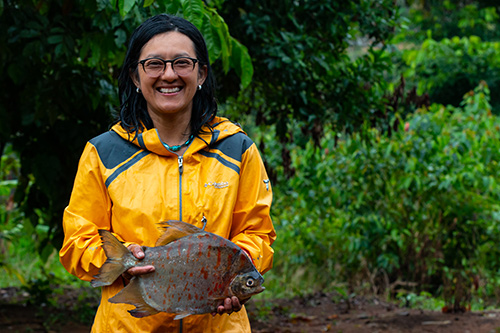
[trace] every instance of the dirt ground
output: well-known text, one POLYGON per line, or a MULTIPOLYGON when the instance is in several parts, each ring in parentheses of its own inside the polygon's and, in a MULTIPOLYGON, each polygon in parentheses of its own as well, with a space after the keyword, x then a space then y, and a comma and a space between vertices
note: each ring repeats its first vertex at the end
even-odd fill
MULTIPOLYGON (((252 331, 256 333, 287 332, 325 332, 348 333, 357 332, 368 333, 387 332, 394 333, 398 332, 475 333, 500 333, 500 311, 469 312, 458 314, 447 314, 436 312, 402 308, 381 301, 376 298, 358 297, 351 299, 349 304, 334 295, 316 294, 307 297, 295 298, 290 300, 264 301, 249 301, 247 306, 252 326, 252 331)), ((0 332, 69 332, 74 333, 89 332, 93 308, 89 307, 87 316, 82 316, 82 308, 74 308, 75 302, 85 302, 89 299, 78 298, 78 293, 68 292, 58 296, 55 304, 47 305, 27 305, 26 301, 31 296, 13 288, 0 289, 0 332)))
POLYGON ((263 313, 262 304, 250 304, 248 308, 252 322, 253 333, 288 332, 323 332, 352 333, 356 332, 369 333, 387 332, 392 333, 489 333, 500 333, 500 311, 467 312, 458 314, 450 314, 432 311, 402 308, 390 303, 383 302, 376 298, 358 297, 351 300, 349 305, 344 301, 335 301, 334 295, 316 294, 303 298, 297 298, 290 300, 280 300, 267 305, 272 310, 267 313, 263 313))

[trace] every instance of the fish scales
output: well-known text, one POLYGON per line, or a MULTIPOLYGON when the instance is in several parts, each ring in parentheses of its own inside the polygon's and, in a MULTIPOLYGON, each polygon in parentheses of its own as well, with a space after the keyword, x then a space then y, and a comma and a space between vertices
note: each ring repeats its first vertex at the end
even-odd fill
MULTIPOLYGON (((115 296, 108 300, 113 303, 125 303, 135 305, 136 309, 128 311, 135 317, 142 317, 161 312, 177 314, 175 320, 193 314, 213 313, 221 301, 227 297, 236 296, 242 301, 265 289, 262 285, 263 279, 252 263, 250 259, 237 245, 226 239, 180 221, 164 222, 167 231, 159 239, 156 247, 143 247, 145 258, 140 261, 136 259, 133 265, 129 267, 124 266, 116 272, 121 271, 118 276, 130 267, 137 266, 151 265, 155 266, 155 272, 134 277, 129 284, 115 296)), ((106 275, 112 264, 105 264, 92 282, 94 287, 111 284, 114 280, 106 275)), ((107 255, 116 252, 109 249, 114 237, 111 233, 100 230, 103 241, 103 247, 107 255)), ((121 257, 130 257, 130 252, 126 249, 121 257)), ((109 261, 113 263, 120 259, 107 257, 109 261)), ((123 258, 123 261, 131 261, 130 258, 123 258)))
MULTIPOLYGON (((209 313, 214 308, 222 297, 229 294, 228 288, 231 281, 236 276, 238 267, 231 266, 239 254, 241 262, 251 263, 245 258, 245 254, 238 249, 219 242, 218 236, 205 234, 200 234, 186 237, 180 240, 162 247, 150 248, 145 248, 145 256, 140 265, 152 265, 158 256, 166 258, 164 266, 155 266, 156 274, 148 274, 141 278, 140 288, 145 295, 145 301, 152 307, 168 313, 182 312, 186 307, 209 313), (165 284, 164 281, 181 281, 183 282, 165 284), (151 290, 158 291, 151 294, 151 290)), ((252 269, 247 265, 246 269, 252 269)))

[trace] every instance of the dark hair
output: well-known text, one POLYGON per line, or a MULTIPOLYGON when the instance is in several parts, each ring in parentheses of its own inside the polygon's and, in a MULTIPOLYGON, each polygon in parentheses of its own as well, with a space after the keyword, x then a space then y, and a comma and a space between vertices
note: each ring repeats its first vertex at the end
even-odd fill
POLYGON ((204 65, 207 66, 207 75, 202 89, 197 91, 193 99, 193 108, 190 123, 191 133, 195 135, 199 133, 203 125, 208 123, 215 117, 217 110, 217 103, 215 97, 215 82, 209 60, 208 50, 204 39, 199 30, 190 22, 182 18, 165 14, 160 14, 150 18, 143 23, 135 30, 130 39, 129 46, 118 80, 119 84, 119 93, 121 105, 117 121, 121 121, 122 127, 130 133, 137 132, 145 128, 150 129, 154 127, 151 119, 147 110, 147 104, 142 94, 136 92, 136 87, 130 76, 131 73, 138 70, 138 63, 140 54, 145 44, 158 34, 174 31, 180 32, 192 40, 200 68, 204 65))

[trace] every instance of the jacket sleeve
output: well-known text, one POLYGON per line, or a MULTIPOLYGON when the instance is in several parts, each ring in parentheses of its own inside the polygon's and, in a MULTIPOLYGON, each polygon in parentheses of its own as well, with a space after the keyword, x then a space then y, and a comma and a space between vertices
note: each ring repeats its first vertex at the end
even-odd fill
POLYGON ((64 212, 63 219, 64 238, 63 245, 59 253, 61 262, 68 272, 83 280, 89 281, 98 273, 98 269, 106 259, 104 252, 101 247, 101 241, 97 229, 105 229, 110 230, 110 221, 111 203, 100 169, 98 153, 92 144, 87 144, 80 160, 69 204, 64 212))
POLYGON ((249 252, 257 269, 263 274, 272 268, 274 251, 271 246, 275 239, 276 235, 270 215, 270 211, 272 200, 272 189, 260 155, 255 144, 252 144, 242 156, 242 162, 240 170, 240 180, 238 194, 233 214, 233 221, 230 239, 236 244, 249 252))

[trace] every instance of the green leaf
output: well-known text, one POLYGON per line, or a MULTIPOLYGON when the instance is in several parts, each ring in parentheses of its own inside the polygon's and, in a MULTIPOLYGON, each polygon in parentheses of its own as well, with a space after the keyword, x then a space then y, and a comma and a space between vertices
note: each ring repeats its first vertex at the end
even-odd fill
POLYGON ((221 53, 220 55, 222 59, 223 69, 226 73, 229 71, 230 64, 229 59, 231 53, 231 49, 230 38, 226 24, 221 20, 217 20, 217 25, 213 25, 213 28, 216 29, 217 35, 220 41, 221 53))
POLYGON ((212 62, 219 58, 221 50, 220 41, 217 33, 213 28, 210 20, 210 16, 207 12, 204 17, 202 28, 202 32, 207 45, 210 61, 212 62))
POLYGON ((115 42, 116 46, 121 47, 125 44, 127 39, 127 35, 125 31, 123 29, 119 29, 115 31, 115 42))
POLYGON ((220 57, 222 58, 223 70, 227 73, 230 64, 229 59, 231 52, 231 38, 229 34, 228 28, 222 17, 212 8, 206 8, 206 15, 204 16, 203 27, 203 33, 206 37, 208 34, 207 43, 209 48, 209 52, 213 61, 220 57))
POLYGON ((56 58, 60 57, 63 52, 63 45, 61 44, 57 44, 54 50, 54 51, 56 58))
POLYGON ((136 0, 118 0, 118 4, 119 10, 121 16, 124 17, 129 13, 134 6, 136 2, 136 0))
POLYGON ((172 0, 174 1, 170 1, 165 4, 165 12, 172 15, 180 15, 180 10, 181 12, 182 5, 180 2, 180 0, 172 0))
POLYGON ((234 38, 231 38, 232 43, 231 66, 234 69, 241 80, 241 84, 243 89, 249 85, 252 80, 253 75, 253 71, 254 71, 251 58, 246 47, 234 38))
POLYGON ((144 3, 143 7, 145 8, 148 7, 154 3, 154 0, 145 0, 144 3))
POLYGON ((19 84, 23 82, 26 76, 26 72, 21 64, 15 63, 10 65, 7 68, 7 72, 9 76, 14 82, 14 83, 19 84))
POLYGON ((25 29, 21 31, 19 35, 22 38, 27 38, 27 39, 31 38, 35 38, 40 36, 40 31, 38 31, 34 29, 25 29))
POLYGON ((0 17, 3 13, 4 9, 4 1, 2 0, 0 0, 0 17))
POLYGON ((63 40, 63 35, 56 35, 52 36, 49 36, 47 40, 48 43, 51 44, 60 44, 63 40))
POLYGON ((182 9, 184 18, 191 22, 193 24, 199 29, 200 29, 203 23, 203 4, 202 0, 181 0, 182 9))

